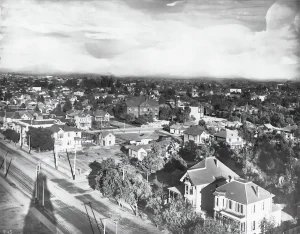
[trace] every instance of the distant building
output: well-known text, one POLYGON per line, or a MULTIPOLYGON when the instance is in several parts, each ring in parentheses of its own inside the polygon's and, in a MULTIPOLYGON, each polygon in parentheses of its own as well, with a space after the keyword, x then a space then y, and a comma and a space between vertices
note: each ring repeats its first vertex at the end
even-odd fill
POLYGON ((184 136, 184 143, 190 141, 190 140, 195 142, 197 144, 204 144, 208 139, 209 141, 210 135, 205 131, 204 127, 197 125, 196 126, 192 126, 187 129, 183 132, 184 136))
POLYGON ((151 149, 151 145, 131 145, 128 147, 129 151, 129 157, 137 158, 137 159, 141 161, 146 156, 147 156, 148 153, 151 149))
POLYGON ((227 142, 225 143, 229 144, 232 149, 239 149, 243 147, 244 146, 244 142, 242 138, 238 135, 238 131, 236 130, 232 130, 226 129, 219 132, 214 135, 216 141, 223 142, 227 142))
POLYGON ((151 114, 155 117, 158 117, 159 115, 159 102, 155 100, 146 98, 147 97, 141 96, 139 97, 134 97, 128 98, 126 99, 124 104, 125 106, 125 110, 127 114, 132 114, 136 117, 147 114, 151 114))
POLYGON ((101 131, 99 135, 98 136, 98 141, 99 145, 104 146, 111 146, 115 145, 115 139, 116 139, 114 134, 110 132, 106 131, 102 132, 101 131))
POLYGON ((85 130, 89 130, 91 128, 92 124, 92 116, 89 114, 81 113, 79 114, 74 116, 74 121, 77 128, 80 129, 85 130))
POLYGON ((204 119, 204 106, 200 105, 201 106, 190 106, 190 109, 191 111, 189 115, 190 118, 195 118, 195 121, 199 122, 199 119, 200 121, 203 117, 204 119))
POLYGON ((59 148, 61 150, 66 150, 70 149, 74 150, 75 148, 79 150, 83 149, 82 148, 82 142, 81 137, 82 131, 79 129, 70 127, 66 125, 61 125, 55 124, 50 127, 49 126, 49 130, 53 132, 54 143, 55 147, 59 148))
POLYGON ((170 126, 170 133, 177 135, 183 135, 184 132, 188 127, 181 124, 174 124, 170 126))
POLYGON ((96 110, 94 113, 94 118, 96 122, 100 122, 102 121, 106 122, 110 121, 110 117, 111 117, 109 113, 107 111, 101 110, 96 110))

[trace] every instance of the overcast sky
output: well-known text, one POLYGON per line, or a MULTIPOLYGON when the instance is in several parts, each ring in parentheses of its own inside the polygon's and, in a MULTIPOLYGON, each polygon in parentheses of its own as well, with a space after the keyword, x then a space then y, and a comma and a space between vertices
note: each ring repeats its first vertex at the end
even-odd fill
POLYGON ((1 31, 0 69, 18 72, 49 73, 57 72, 76 73, 92 73, 122 75, 152 76, 156 75, 169 77, 174 76, 192 77, 196 76, 213 77, 239 77, 263 79, 282 78, 295 78, 299 73, 299 55, 300 13, 299 1, 293 0, 246 0, 188 0, 175 2, 170 0, 52 0, 1 0, 1 31))

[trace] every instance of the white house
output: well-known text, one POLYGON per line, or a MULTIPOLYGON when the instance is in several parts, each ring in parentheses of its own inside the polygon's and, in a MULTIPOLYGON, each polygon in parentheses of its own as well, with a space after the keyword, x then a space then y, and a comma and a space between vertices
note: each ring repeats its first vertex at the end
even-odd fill
POLYGON ((174 124, 170 126, 170 133, 172 134, 179 135, 183 135, 184 132, 188 127, 181 124, 174 124))
POLYGON ((241 179, 234 179, 226 184, 219 186, 214 193, 215 196, 214 201, 214 217, 218 220, 224 221, 224 223, 232 223, 239 228, 242 234, 256 234, 261 233, 260 224, 264 218, 275 223, 276 225, 280 225, 281 221, 281 208, 273 203, 273 199, 274 195, 252 182, 241 179))
POLYGON ((230 90, 230 93, 242 93, 242 90, 239 88, 230 88, 229 92, 230 90))
POLYGON ((217 159, 214 157, 209 157, 196 164, 187 170, 180 180, 182 183, 181 185, 174 187, 168 188, 169 192, 169 197, 177 196, 177 194, 181 194, 184 198, 191 202, 196 212, 201 212, 205 211, 213 213, 214 203, 214 199, 213 192, 216 187, 226 183, 226 179, 228 181, 235 177, 238 178, 239 176, 234 172, 217 159))
POLYGON ((189 115, 190 118, 195 118, 195 122, 196 120, 197 122, 203 118, 204 118, 204 107, 202 106, 190 106, 190 109, 191 111, 189 115))
POLYGON ((243 147, 245 143, 241 137, 239 135, 237 130, 232 130, 226 129, 219 132, 214 135, 216 141, 223 142, 227 142, 225 143, 229 144, 232 149, 239 149, 243 147))
POLYGON ((98 136, 98 141, 101 146, 111 146, 115 145, 115 135, 113 133, 106 131, 102 132, 101 131, 99 135, 98 136))
POLYGON ((195 142, 197 144, 204 144, 210 137, 209 133, 206 132, 204 128, 204 127, 197 125, 196 126, 192 126, 187 129, 183 132, 184 138, 184 143, 189 141, 191 140, 195 142))
POLYGON ((80 129, 85 130, 89 130, 91 128, 92 124, 92 116, 88 114, 82 113, 74 116, 74 121, 76 125, 77 128, 80 129))
POLYGON ((73 151, 76 147, 77 151, 82 149, 82 141, 81 139, 82 135, 82 131, 79 129, 70 127, 66 125, 61 125, 55 124, 50 127, 49 126, 49 130, 53 132, 53 137, 55 141, 54 143, 56 148, 62 150, 68 150, 72 149, 73 151))
POLYGON ((32 87, 31 89, 36 92, 37 92, 41 91, 41 87, 32 87))
POLYGON ((132 157, 137 158, 139 160, 143 160, 144 157, 147 156, 148 153, 151 149, 151 145, 131 145, 128 147, 129 151, 129 156, 132 157))
POLYGON ((94 113, 94 115, 95 121, 99 122, 103 121, 106 122, 110 121, 111 116, 107 111, 101 110, 96 110, 94 113))
POLYGON ((82 90, 78 90, 75 92, 74 93, 75 96, 80 96, 80 97, 84 96, 84 91, 82 90))

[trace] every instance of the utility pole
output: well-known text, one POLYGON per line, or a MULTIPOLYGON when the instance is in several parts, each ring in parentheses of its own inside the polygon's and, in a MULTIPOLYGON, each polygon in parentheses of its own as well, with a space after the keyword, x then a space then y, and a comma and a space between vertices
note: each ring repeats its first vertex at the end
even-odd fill
POLYGON ((40 170, 40 164, 36 166, 36 188, 35 193, 36 203, 38 200, 38 177, 40 170))
POLYGON ((7 165, 6 160, 8 154, 8 150, 4 158, 4 173, 6 173, 6 163, 7 165))
POLYGON ((42 205, 44 208, 44 181, 43 179, 42 187, 43 191, 42 189, 42 205))
POLYGON ((29 145, 28 143, 29 149, 29 153, 30 155, 31 147, 31 136, 29 134, 28 139, 29 137, 28 141, 29 139, 29 145))
POLYGON ((106 219, 109 219, 107 218, 102 218, 102 219, 100 218, 101 223, 103 219, 103 233, 104 234, 106 234, 106 219))
POLYGON ((74 167, 73 171, 74 171, 73 179, 75 180, 76 172, 75 168, 76 164, 76 147, 75 145, 75 149, 74 162, 74 167))

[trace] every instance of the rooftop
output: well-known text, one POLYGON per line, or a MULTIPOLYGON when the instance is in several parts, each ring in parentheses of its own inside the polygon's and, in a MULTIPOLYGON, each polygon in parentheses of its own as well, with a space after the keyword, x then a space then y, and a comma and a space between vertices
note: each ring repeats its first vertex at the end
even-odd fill
POLYGON ((187 175, 190 179, 193 184, 196 185, 209 184, 213 182, 217 179, 219 178, 223 178, 227 179, 231 177, 232 178, 238 178, 239 176, 233 171, 217 159, 214 157, 209 157, 196 164, 187 170, 187 175))
POLYGON ((266 190, 250 181, 249 181, 242 179, 236 179, 226 184, 221 186, 216 189, 216 192, 221 192, 225 193, 225 197, 231 200, 244 204, 249 204, 253 203, 270 198, 272 198, 274 195, 266 190))

